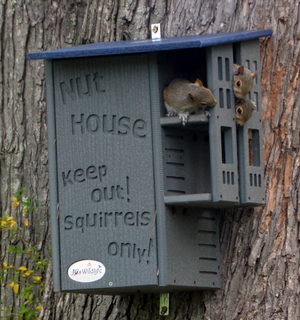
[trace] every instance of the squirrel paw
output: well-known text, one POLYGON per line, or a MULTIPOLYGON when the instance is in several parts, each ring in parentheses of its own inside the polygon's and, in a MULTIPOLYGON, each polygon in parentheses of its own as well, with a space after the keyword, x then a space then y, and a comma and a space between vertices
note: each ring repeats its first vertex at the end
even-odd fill
POLYGON ((177 113, 172 111, 170 111, 165 115, 168 117, 172 117, 177 115, 177 113))
POLYGON ((204 111, 205 117, 206 115, 209 119, 211 116, 211 115, 209 111, 204 111))
POLYGON ((183 126, 185 126, 185 124, 186 124, 188 120, 189 114, 190 113, 187 112, 179 114, 179 118, 181 121, 183 126))

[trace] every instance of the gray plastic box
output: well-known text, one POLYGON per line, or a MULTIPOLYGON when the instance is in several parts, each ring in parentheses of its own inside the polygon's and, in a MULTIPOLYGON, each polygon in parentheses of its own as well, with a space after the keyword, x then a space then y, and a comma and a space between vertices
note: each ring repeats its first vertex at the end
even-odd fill
MULTIPOLYGON (((219 208, 263 204, 263 186, 261 128, 261 106, 243 130, 236 130, 234 100, 232 89, 232 64, 249 59, 254 61, 259 72, 259 54, 258 37, 271 34, 269 30, 258 33, 242 33, 176 38, 155 42, 150 40, 82 46, 29 55, 29 59, 46 58, 48 132, 49 140, 50 194, 54 285, 54 291, 114 294, 144 292, 166 292, 176 290, 191 290, 220 287, 219 208), (177 117, 166 118, 162 95, 164 87, 176 76, 194 81, 198 78, 213 92, 218 103, 210 110, 211 118, 201 114, 191 116, 186 126, 182 125, 177 117), (252 128, 254 164, 248 162, 249 140, 245 138, 248 128, 252 128), (255 174, 260 176, 260 190, 253 188, 255 174)), ((259 79, 251 93, 260 104, 259 79)))

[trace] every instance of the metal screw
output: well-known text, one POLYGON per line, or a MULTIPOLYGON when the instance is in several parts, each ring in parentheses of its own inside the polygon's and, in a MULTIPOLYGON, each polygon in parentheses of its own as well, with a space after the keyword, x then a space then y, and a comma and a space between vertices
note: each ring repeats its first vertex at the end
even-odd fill
POLYGON ((161 33, 160 24, 158 23, 154 23, 156 24, 152 24, 151 27, 151 38, 154 40, 161 39, 161 33))
POLYGON ((161 309, 161 314, 163 315, 167 313, 168 309, 166 306, 163 306, 161 309))
POLYGON ((108 283, 110 287, 111 286, 113 285, 113 282, 110 282, 108 283))

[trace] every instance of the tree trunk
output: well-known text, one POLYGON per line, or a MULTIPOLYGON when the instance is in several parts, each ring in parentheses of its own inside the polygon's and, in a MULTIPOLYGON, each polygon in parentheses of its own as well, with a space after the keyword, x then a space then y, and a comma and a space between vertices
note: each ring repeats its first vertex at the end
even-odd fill
MULTIPOLYGON (((29 229, 24 232, 24 237, 37 247, 42 257, 49 257, 48 249, 50 245, 47 139, 44 60, 25 61, 26 53, 96 42, 141 39, 149 38, 150 23, 162 22, 162 37, 264 29, 272 28, 273 37, 261 39, 261 65, 264 153, 266 189, 266 203, 265 207, 229 210, 223 214, 220 234, 222 261, 222 289, 213 291, 181 292, 170 295, 170 315, 165 319, 245 319, 299 319, 300 292, 299 277, 299 230, 300 214, 298 207, 299 164, 300 94, 299 76, 300 10, 298 1, 263 0, 251 1, 216 0, 212 1, 90 0, 3 0, 0 4, 0 32, 1 36, 0 85, 1 118, 0 125, 0 176, 1 180, 0 203, 2 214, 15 215, 11 211, 11 196, 22 187, 27 186, 27 191, 40 201, 40 207, 29 220, 29 229)), ((108 296, 73 294, 53 294, 51 265, 48 270, 41 319, 158 319, 159 295, 108 296)), ((3 233, 1 241, 1 259, 17 266, 30 263, 8 255, 7 234, 3 233)), ((4 286, 1 290, 1 301, 16 308, 19 302, 10 290, 4 286)), ((15 218, 22 224, 24 219, 21 215, 15 218)))

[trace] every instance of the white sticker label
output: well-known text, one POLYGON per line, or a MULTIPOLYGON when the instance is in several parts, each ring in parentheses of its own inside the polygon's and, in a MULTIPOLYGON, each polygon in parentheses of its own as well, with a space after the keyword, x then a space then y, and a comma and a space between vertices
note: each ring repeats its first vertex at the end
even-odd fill
POLYGON ((96 281, 100 279, 105 275, 106 269, 104 265, 101 262, 93 260, 81 260, 71 265, 68 270, 68 276, 73 280, 78 282, 87 283, 96 281))

